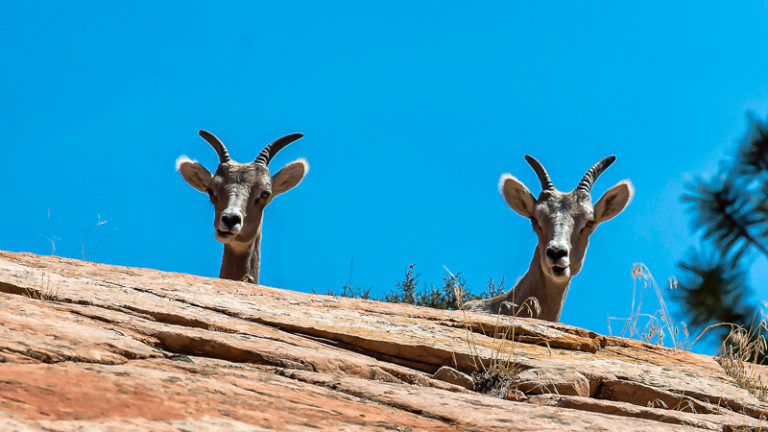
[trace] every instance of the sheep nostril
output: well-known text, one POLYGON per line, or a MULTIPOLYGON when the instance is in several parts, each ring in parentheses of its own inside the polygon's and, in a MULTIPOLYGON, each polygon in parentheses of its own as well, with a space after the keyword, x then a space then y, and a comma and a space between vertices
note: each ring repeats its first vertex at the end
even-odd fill
POLYGON ((567 256, 569 251, 567 249, 555 246, 547 248, 546 252, 546 256, 555 262, 567 256))
POLYGON ((222 224, 228 229, 230 230, 242 222, 240 215, 236 214, 222 214, 221 219, 222 224))

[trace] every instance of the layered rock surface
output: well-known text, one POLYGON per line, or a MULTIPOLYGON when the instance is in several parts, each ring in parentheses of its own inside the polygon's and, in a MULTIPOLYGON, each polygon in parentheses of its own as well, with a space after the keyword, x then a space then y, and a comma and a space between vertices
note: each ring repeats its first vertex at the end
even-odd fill
POLYGON ((231 281, 25 254, 0 252, 0 431, 156 430, 160 431, 345 430, 526 431, 621 431, 768 430, 768 407, 735 383, 711 357, 651 346, 645 343, 602 335, 561 324, 309 294, 231 281), (508 373, 494 390, 481 393, 468 389, 467 376, 495 365, 500 363, 508 373))

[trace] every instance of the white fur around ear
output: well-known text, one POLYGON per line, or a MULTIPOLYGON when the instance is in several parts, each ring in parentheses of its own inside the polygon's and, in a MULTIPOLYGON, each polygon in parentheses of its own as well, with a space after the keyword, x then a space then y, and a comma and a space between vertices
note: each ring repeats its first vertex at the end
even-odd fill
POLYGON ((606 221, 614 217, 620 213, 632 199, 634 192, 633 184, 628 180, 622 180, 617 184, 604 193, 604 194, 594 206, 595 221, 599 223, 606 221))
POLYGON ((305 158, 301 158, 285 165, 282 169, 272 176, 272 192, 273 196, 281 194, 289 190, 298 185, 309 171, 309 165, 305 158))
POLYGON ((530 192, 526 186, 516 178, 509 174, 504 174, 500 177, 499 186, 499 190, 507 203, 515 212, 525 217, 530 218, 533 214, 535 203, 535 198, 530 192))
POLYGON ((180 155, 177 159, 175 163, 176 171, 180 171, 181 165, 186 162, 198 162, 194 160, 191 160, 188 156, 184 155, 180 155))
POLYGON ((176 170, 180 172, 185 181, 196 189, 202 192, 206 192, 211 181, 212 175, 209 171, 196 161, 189 159, 187 156, 183 155, 176 159, 176 170))

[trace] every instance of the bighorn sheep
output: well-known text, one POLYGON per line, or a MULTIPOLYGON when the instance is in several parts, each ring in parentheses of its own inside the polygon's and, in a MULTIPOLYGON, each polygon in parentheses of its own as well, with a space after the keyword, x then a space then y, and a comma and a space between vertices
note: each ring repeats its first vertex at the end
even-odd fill
POLYGON ((541 183, 542 191, 537 200, 518 179, 508 174, 501 175, 499 186, 500 191, 508 205, 516 212, 531 220, 532 226, 538 237, 538 242, 528 271, 510 291, 494 298, 469 301, 464 306, 465 310, 514 315, 525 310, 522 305, 531 297, 537 300, 541 308, 538 318, 558 322, 571 278, 580 272, 588 244, 589 237, 599 224, 619 214, 632 199, 633 189, 631 181, 623 180, 608 190, 593 207, 590 193, 593 183, 602 172, 615 161, 615 155, 605 158, 590 168, 573 191, 566 193, 557 190, 543 166, 533 157, 526 155, 526 159, 536 173, 541 183))
POLYGON ((177 158, 176 167, 186 182, 196 189, 207 193, 215 208, 214 226, 216 239, 225 244, 219 278, 231 279, 258 283, 260 262, 260 244, 264 209, 274 197, 291 189, 300 183, 309 169, 306 159, 299 159, 288 164, 271 177, 268 166, 272 158, 284 147, 303 136, 299 133, 290 134, 276 140, 265 147, 253 162, 241 164, 231 159, 225 145, 212 134, 201 129, 199 133, 217 152, 220 162, 213 175, 199 163, 184 156, 177 158))

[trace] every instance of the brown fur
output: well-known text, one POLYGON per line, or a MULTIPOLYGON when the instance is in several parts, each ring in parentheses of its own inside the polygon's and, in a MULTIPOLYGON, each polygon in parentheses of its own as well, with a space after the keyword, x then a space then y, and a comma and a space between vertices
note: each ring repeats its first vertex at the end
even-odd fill
POLYGON ((555 322, 559 319, 571 279, 580 271, 589 241, 589 237, 599 224, 615 216, 622 211, 631 199, 633 192, 632 183, 625 179, 607 191, 596 204, 592 205, 590 193, 579 189, 566 193, 554 189, 544 190, 536 200, 522 182, 508 174, 503 174, 500 181, 500 192, 513 210, 532 221, 532 226, 538 237, 538 242, 528 271, 510 291, 494 298, 470 301, 465 304, 464 309, 495 314, 530 316, 530 308, 522 308, 523 304, 532 305, 526 299, 535 298, 541 308, 538 318, 555 322), (559 249, 561 256, 551 253, 559 249), (549 247, 551 256, 546 256, 549 247))
POLYGON ((196 189, 208 193, 215 210, 214 226, 216 238, 224 244, 224 251, 219 277, 228 279, 241 280, 258 283, 260 266, 260 247, 262 224, 264 209, 274 197, 289 190, 299 184, 308 170, 309 166, 305 159, 300 159, 289 163, 272 177, 267 166, 255 162, 240 164, 230 159, 219 164, 213 175, 199 163, 182 156, 177 161, 177 169, 188 183, 196 189), (240 220, 236 225, 228 222, 235 219, 240 220))

